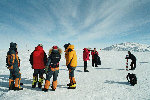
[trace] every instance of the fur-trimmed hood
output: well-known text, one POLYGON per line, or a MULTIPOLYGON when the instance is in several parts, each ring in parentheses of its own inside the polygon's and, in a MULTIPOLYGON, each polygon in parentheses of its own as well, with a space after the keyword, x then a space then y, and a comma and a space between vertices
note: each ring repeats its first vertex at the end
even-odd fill
POLYGON ((49 51, 49 55, 48 53, 49 56, 53 50, 55 50, 59 52, 61 55, 62 53, 62 49, 60 48, 56 49, 58 50, 54 49, 51 48, 49 51))

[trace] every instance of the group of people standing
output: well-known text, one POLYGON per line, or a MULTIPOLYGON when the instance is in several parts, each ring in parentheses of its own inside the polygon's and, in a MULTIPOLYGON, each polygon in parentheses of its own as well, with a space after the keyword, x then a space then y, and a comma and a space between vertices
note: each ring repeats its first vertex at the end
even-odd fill
POLYGON ((91 59, 89 59, 90 55, 90 51, 91 52, 92 58, 92 64, 93 68, 95 64, 95 67, 99 67, 98 66, 99 63, 98 63, 100 59, 98 59, 99 56, 97 55, 99 55, 97 51, 96 52, 96 48, 93 49, 95 50, 91 50, 87 48, 84 48, 83 50, 83 54, 84 68, 84 72, 89 72, 87 69, 87 61, 91 59))
MULTIPOLYGON (((47 92, 49 88, 50 84, 50 80, 53 75, 53 80, 51 88, 52 88, 52 92, 53 90, 54 92, 57 87, 57 79, 59 71, 59 63, 61 58, 62 50, 57 46, 53 46, 49 51, 48 57, 46 54, 44 50, 43 49, 43 45, 41 44, 39 44, 31 54, 29 59, 31 66, 32 64, 32 69, 34 69, 33 77, 32 88, 35 88, 37 83, 39 88, 42 88, 42 92, 43 91, 47 92), (46 74, 44 89, 42 86, 44 79, 43 74, 46 74)), ((7 52, 6 61, 7 68, 10 70, 9 85, 9 90, 23 90, 23 88, 19 85, 21 85, 20 81, 21 81, 20 64, 20 60, 18 56, 17 45, 16 43, 11 42, 10 45, 9 51, 7 52)), ((76 52, 74 49, 74 45, 72 45, 69 43, 64 45, 65 51, 66 66, 67 66, 69 73, 70 84, 69 82, 67 85, 69 90, 70 89, 75 89, 76 87, 76 83, 74 75, 74 72, 77 66, 77 57, 76 52)), ((97 66, 102 64, 101 63, 99 55, 95 47, 94 50, 91 50, 87 48, 84 48, 83 51, 84 70, 84 72, 89 72, 87 69, 87 61, 91 59, 89 59, 90 55, 90 51, 91 52, 92 58, 92 66, 99 67, 97 66)), ((134 70, 136 67, 136 58, 129 50, 128 53, 130 55, 125 58, 127 59, 131 59, 132 61, 130 67, 131 65, 131 70, 134 70)))
MULTIPOLYGON (((59 62, 61 58, 61 56, 62 50, 57 46, 53 46, 52 49, 49 50, 48 59, 44 50, 43 49, 43 45, 41 44, 39 44, 31 54, 29 59, 31 66, 32 64, 32 69, 34 69, 33 77, 32 88, 34 88, 36 87, 36 83, 38 83, 38 87, 43 89, 41 90, 47 92, 49 88, 50 84, 50 79, 53 75, 53 80, 51 88, 52 88, 52 91, 56 91, 55 90, 57 86, 57 79, 59 71, 59 62), (43 75, 45 72, 46 76, 44 88, 42 88, 42 86, 44 79, 43 75)), ((17 44, 12 42, 11 41, 9 50, 6 58, 7 67, 10 71, 9 84, 9 90, 24 90, 20 86, 21 75, 19 67, 20 65, 20 60, 18 56, 17 48, 17 44), (14 83, 15 80, 15 85, 14 83)), ((68 89, 75 89, 76 87, 76 83, 74 75, 74 70, 76 69, 77 63, 77 57, 76 52, 74 49, 74 45, 72 45, 69 43, 64 45, 65 51, 66 65, 69 71, 69 75, 70 83, 67 84, 68 87, 69 85, 68 89)))

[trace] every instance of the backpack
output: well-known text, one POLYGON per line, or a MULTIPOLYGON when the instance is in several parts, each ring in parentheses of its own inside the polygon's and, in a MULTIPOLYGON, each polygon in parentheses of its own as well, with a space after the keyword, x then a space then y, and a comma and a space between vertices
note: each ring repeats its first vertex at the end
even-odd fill
POLYGON ((51 67, 55 68, 58 67, 60 66, 58 65, 61 58, 60 53, 59 55, 59 51, 58 53, 54 53, 52 52, 49 58, 50 60, 51 58, 51 65, 50 63, 51 67))
POLYGON ((99 56, 96 54, 94 54, 94 58, 96 63, 98 64, 96 65, 101 65, 101 61, 99 56))
MULTIPOLYGON (((6 58, 6 65, 7 67, 11 67, 12 66, 10 61, 11 57, 10 51, 8 51, 6 58)), ((18 56, 16 58, 16 53, 15 56, 15 61, 13 62, 17 62, 18 64, 18 68, 20 66, 20 60, 18 56), (18 62, 19 62, 19 63, 18 63, 18 62)))
POLYGON ((97 58, 97 65, 101 65, 101 61, 99 55, 97 58))
POLYGON ((127 78, 128 82, 133 86, 136 84, 137 84, 137 79, 136 74, 132 74, 128 73, 127 78))
POLYGON ((6 66, 10 67, 10 60, 11 56, 9 52, 8 51, 6 58, 6 66))

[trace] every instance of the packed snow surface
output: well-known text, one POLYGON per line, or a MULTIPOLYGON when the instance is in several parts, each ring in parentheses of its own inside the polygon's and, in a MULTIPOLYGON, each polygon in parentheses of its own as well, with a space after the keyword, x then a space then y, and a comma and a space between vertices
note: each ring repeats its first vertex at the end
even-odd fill
MULTIPOLYGON (((148 52, 133 52, 133 53, 137 58, 137 67, 135 71, 127 71, 125 70, 126 62, 125 56, 127 55, 127 52, 121 51, 98 51, 101 58, 102 63, 103 64, 98 67, 94 67, 94 69, 91 65, 91 61, 88 62, 88 68, 89 72, 83 72, 83 65, 82 50, 77 50, 78 64, 78 65, 75 71, 75 76, 77 84, 77 85, 76 89, 72 90, 68 90, 67 87, 67 83, 69 83, 69 79, 67 67, 65 66, 65 62, 64 53, 62 54, 62 58, 60 62, 60 70, 58 78, 58 85, 56 91, 51 91, 50 87, 48 92, 44 92, 40 90, 42 89, 36 88, 31 88, 33 71, 29 62, 29 58, 31 53, 31 49, 30 51, 19 51, 19 56, 21 60, 21 64, 20 69, 22 74, 22 78, 21 82, 25 84, 21 87, 25 88, 21 91, 12 91, 14 90, 9 91, 8 87, 9 77, 9 70, 5 67, 6 63, 5 60, 7 52, 7 50, 1 50, 0 53, 0 87, 0 100, 55 100, 150 100, 150 53, 148 52), (128 72, 136 74, 137 76, 138 83, 134 86, 130 86, 126 79, 126 76, 128 72)), ((52 82, 52 77, 51 79, 51 84, 52 82)), ((130 60, 129 63, 131 62, 130 60)))

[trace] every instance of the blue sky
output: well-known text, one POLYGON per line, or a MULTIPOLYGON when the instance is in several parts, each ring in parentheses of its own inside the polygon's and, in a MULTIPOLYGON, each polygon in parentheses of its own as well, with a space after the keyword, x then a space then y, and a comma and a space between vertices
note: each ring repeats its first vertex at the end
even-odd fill
POLYGON ((10 42, 15 42, 18 44, 18 48, 24 49, 25 48, 34 48, 38 43, 42 43, 44 46, 44 48, 49 48, 53 46, 53 45, 57 45, 62 48, 64 44, 69 42, 75 45, 76 48, 92 47, 102 48, 114 44, 125 42, 136 42, 141 43, 150 44, 150 0, 0 0, 0 43, 1 41, 0 49, 7 49, 10 42))

